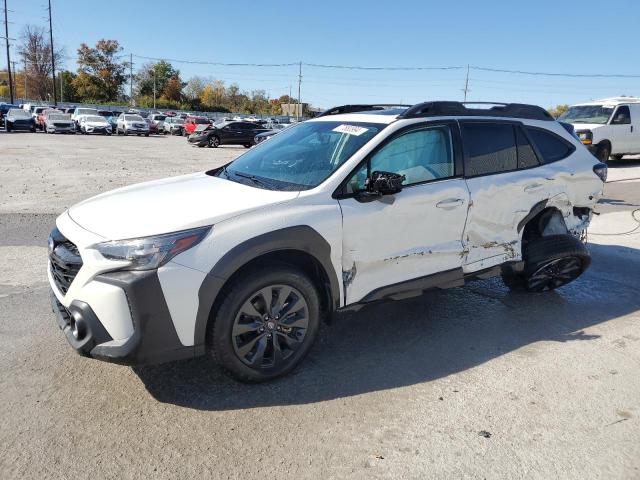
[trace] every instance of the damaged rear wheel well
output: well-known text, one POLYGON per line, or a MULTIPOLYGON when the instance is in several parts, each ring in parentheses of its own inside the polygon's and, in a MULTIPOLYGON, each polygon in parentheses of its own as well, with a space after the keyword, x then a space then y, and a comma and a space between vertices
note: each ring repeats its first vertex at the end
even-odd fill
POLYGON ((522 238, 523 247, 530 241, 534 239, 549 235, 566 234, 568 231, 561 211, 555 207, 546 207, 529 219, 525 225, 522 238))

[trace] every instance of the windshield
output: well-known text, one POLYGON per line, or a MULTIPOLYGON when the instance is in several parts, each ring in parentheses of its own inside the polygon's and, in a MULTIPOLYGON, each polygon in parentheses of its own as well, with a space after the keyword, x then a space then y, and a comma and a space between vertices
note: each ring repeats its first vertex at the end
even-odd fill
POLYGON ((385 125, 370 123, 345 123, 337 121, 304 122, 282 132, 268 141, 258 145, 231 163, 226 169, 220 171, 219 176, 223 176, 228 172, 228 178, 238 181, 245 177, 249 182, 243 182, 266 188, 285 190, 305 190, 317 186, 327 178, 358 150, 380 131, 385 125))
POLYGON ((31 117, 30 113, 21 109, 11 109, 8 114, 13 117, 16 118, 31 118, 31 117))
POLYGON ((155 115, 153 118, 154 121, 163 121, 167 118, 165 116, 159 115, 155 115))
POLYGON ((197 124, 209 124, 210 122, 208 119, 204 118, 195 118, 194 123, 197 124))
POLYGON ((80 115, 95 115, 98 113, 97 110, 94 109, 78 108, 75 110, 75 114, 79 116, 80 115))
POLYGON ((50 114, 48 117, 49 120, 57 121, 64 120, 70 120, 70 119, 69 115, 64 114, 60 113, 56 113, 54 114, 50 114))
POLYGON ((571 107, 563 114, 558 119, 558 121, 562 121, 570 123, 580 123, 603 124, 607 123, 613 111, 613 107, 609 107, 601 105, 584 105, 582 106, 575 106, 571 107))
POLYGON ((134 122, 144 122, 143 118, 141 116, 135 115, 125 115, 125 121, 134 122))
POLYGON ((171 122, 177 124, 184 124, 184 120, 180 118, 173 118, 171 122))

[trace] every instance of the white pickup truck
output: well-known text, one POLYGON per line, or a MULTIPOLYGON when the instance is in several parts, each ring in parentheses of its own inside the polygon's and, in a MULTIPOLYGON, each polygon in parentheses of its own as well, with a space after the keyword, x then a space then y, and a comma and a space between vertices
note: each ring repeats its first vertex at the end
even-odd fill
POLYGON ((640 154, 640 98, 634 97, 614 97, 571 106, 558 120, 573 124, 574 128, 582 143, 602 162, 606 162, 611 158, 619 161, 624 155, 635 154, 640 154))

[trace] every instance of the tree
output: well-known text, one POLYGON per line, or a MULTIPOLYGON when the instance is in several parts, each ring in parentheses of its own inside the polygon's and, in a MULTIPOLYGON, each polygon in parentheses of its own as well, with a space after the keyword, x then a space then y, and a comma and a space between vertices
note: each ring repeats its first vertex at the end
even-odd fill
POLYGON ((203 78, 198 76, 194 76, 189 79, 184 88, 184 94, 186 98, 192 101, 198 100, 201 97, 206 84, 206 82, 203 78))
POLYGON ((569 105, 565 104, 560 104, 553 108, 548 109, 548 112, 555 118, 557 118, 567 111, 569 107, 569 105))
POLYGON ((200 97, 201 104, 205 107, 211 108, 216 105, 216 98, 215 91, 211 84, 205 86, 200 97))
MULTIPOLYGON (((29 97, 45 100, 53 93, 52 76, 51 47, 48 34, 44 28, 35 26, 27 25, 24 29, 21 35, 21 42, 17 49, 18 53, 26 63, 28 90, 29 97)), ((54 52, 54 61, 58 66, 62 63, 63 50, 58 50, 54 52)))
POLYGON ((79 96, 73 83, 77 75, 70 71, 64 70, 66 71, 60 71, 57 76, 57 81, 60 88, 59 90, 60 100, 66 102, 77 102, 81 101, 79 96))
POLYGON ((172 75, 168 80, 165 85, 162 95, 163 98, 170 102, 174 102, 176 103, 180 102, 182 95, 182 90, 183 84, 178 75, 172 75))
POLYGON ((73 81, 73 85, 81 98, 98 102, 112 102, 117 101, 126 80, 125 71, 127 63, 117 61, 118 55, 122 49, 116 40, 103 40, 97 42, 95 48, 91 48, 83 42, 78 50, 78 74, 73 81))
POLYGON ((180 72, 174 68, 169 62, 162 60, 158 62, 145 64, 136 75, 136 96, 145 96, 143 95, 153 96, 154 90, 154 78, 155 80, 155 86, 156 96, 160 97, 165 88, 167 83, 172 76, 179 76, 180 72))

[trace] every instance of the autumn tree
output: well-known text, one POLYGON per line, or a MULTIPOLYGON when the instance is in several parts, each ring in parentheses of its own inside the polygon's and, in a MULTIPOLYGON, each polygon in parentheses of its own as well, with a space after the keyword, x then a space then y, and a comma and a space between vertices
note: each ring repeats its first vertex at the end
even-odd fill
POLYGON ((182 92, 183 84, 179 76, 177 74, 171 76, 166 83, 162 95, 162 97, 168 101, 177 103, 181 101, 182 96, 182 92))
MULTIPOLYGON (((42 27, 27 25, 24 29, 21 35, 21 42, 17 50, 19 55, 26 64, 28 91, 28 95, 32 98, 43 100, 47 100, 49 96, 53 93, 51 51, 51 45, 46 30, 42 27)), ((57 65, 61 64, 63 54, 61 49, 54 52, 54 60, 57 65)))
POLYGON ((117 101, 126 80, 125 71, 127 63, 118 61, 118 55, 122 49, 116 40, 102 40, 97 41, 94 49, 83 43, 78 50, 78 73, 73 83, 78 95, 85 99, 101 102, 110 102, 117 101))
POLYGON ((557 118, 567 111, 569 107, 569 105, 565 104, 561 104, 547 110, 554 118, 557 118))
POLYGON ((215 92, 211 84, 207 84, 204 88, 200 97, 200 103, 204 106, 210 108, 216 105, 215 92))
POLYGON ((206 82, 203 78, 198 76, 194 76, 189 79, 184 88, 184 94, 186 98, 192 101, 199 100, 202 95, 206 82))

